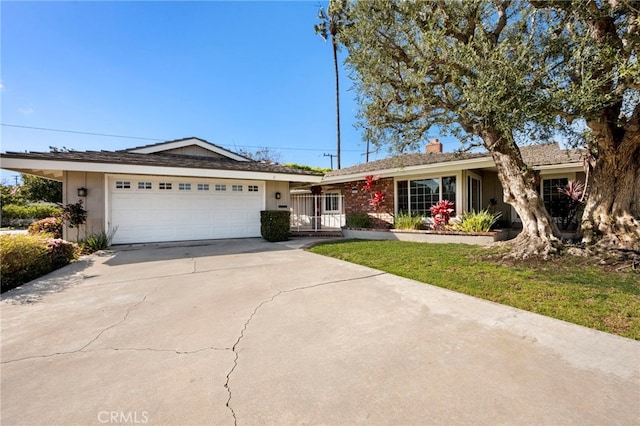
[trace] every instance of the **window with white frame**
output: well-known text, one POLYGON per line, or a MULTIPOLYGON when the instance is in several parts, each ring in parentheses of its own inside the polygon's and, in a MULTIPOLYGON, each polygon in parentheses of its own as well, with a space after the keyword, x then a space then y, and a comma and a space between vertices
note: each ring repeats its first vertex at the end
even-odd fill
POLYGON ((151 190, 152 188, 152 182, 147 182, 139 181, 137 185, 138 185, 137 187, 138 189, 147 190, 151 190))
POLYGON ((115 184, 116 189, 130 189, 131 187, 131 182, 129 181, 116 181, 115 184))
POLYGON ((473 210, 477 212, 482 210, 481 201, 481 183, 480 179, 474 176, 470 175, 467 178, 467 211, 470 212, 473 210))
POLYGON ((191 183, 179 183, 178 186, 178 190, 183 191, 190 191, 191 189, 191 183))
POLYGON ((243 185, 232 185, 232 191, 235 192, 242 192, 243 190, 243 185))
POLYGON ((251 192, 258 192, 258 186, 256 185, 248 185, 248 191, 251 192))
POLYGON ((209 184, 205 183, 198 183, 197 186, 197 190, 200 191, 209 191, 209 184))
POLYGON ((160 182, 158 185, 159 190, 172 190, 172 183, 170 182, 160 182))
POLYGON ((324 212, 333 212, 340 211, 340 194, 337 192, 333 192, 329 193, 324 193, 324 212))
POLYGON ((401 181, 397 181, 397 209, 399 213, 405 213, 427 217, 431 216, 430 207, 442 200, 456 201, 456 176, 440 176, 436 177, 401 181))
POLYGON ((569 178, 551 178, 542 180, 542 194, 545 207, 552 217, 565 217, 567 214, 566 209, 567 205, 563 201, 564 195, 560 193, 559 189, 564 188, 568 183, 569 178))
POLYGON ((216 184, 215 187, 215 191, 220 191, 222 192, 227 190, 227 188, 225 184, 216 184))

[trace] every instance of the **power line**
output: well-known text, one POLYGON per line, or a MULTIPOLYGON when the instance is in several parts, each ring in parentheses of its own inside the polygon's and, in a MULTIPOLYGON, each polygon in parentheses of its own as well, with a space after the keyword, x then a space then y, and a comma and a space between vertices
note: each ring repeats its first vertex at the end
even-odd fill
MULTIPOLYGON (((146 140, 150 141, 161 142, 165 140, 164 138, 154 138, 131 136, 109 134, 62 129, 58 129, 39 127, 10 124, 0 123, 1 126, 26 129, 44 131, 67 133, 88 135, 106 137, 122 138, 127 139, 146 140)), ((324 151, 324 149, 308 148, 273 147, 269 147, 273 149, 299 151, 324 151)), ((237 145, 242 148, 263 148, 265 146, 237 145)), ((341 151, 354 152, 359 152, 359 150, 343 150, 341 151)))

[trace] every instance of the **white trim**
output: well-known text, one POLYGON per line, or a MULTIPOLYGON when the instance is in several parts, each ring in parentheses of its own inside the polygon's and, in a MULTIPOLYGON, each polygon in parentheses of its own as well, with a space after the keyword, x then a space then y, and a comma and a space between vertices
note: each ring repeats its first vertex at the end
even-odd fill
MULTIPOLYGON (((432 173, 407 176, 403 176, 394 179, 394 212, 398 214, 398 188, 397 183, 400 181, 408 181, 426 179, 439 179, 439 193, 440 201, 443 193, 442 188, 442 177, 456 177, 456 187, 455 214, 457 216, 461 215, 464 210, 463 199, 463 174, 461 170, 460 171, 448 172, 447 171, 436 174, 432 173)), ((410 184, 408 185, 409 209, 410 211, 411 197, 410 184)))
POLYGON ((154 175, 233 179, 242 180, 260 180, 315 183, 321 183, 322 175, 303 175, 283 173, 230 170, 209 169, 140 165, 70 161, 32 159, 2 158, 2 168, 9 170, 23 170, 28 169, 41 170, 45 169, 54 170, 125 174, 154 175))
POLYGON ((196 145, 202 148, 215 153, 234 160, 246 162, 251 160, 225 149, 212 144, 206 141, 196 138, 190 138, 182 140, 166 142, 150 146, 128 150, 126 152, 146 154, 155 153, 196 145))
POLYGON ((420 165, 362 172, 345 175, 326 177, 322 180, 322 184, 326 184, 341 183, 359 180, 364 180, 365 176, 371 175, 378 176, 381 178, 390 177, 396 178, 417 175, 433 174, 434 175, 445 173, 452 175, 468 168, 479 168, 496 167, 491 157, 481 157, 479 158, 451 161, 440 163, 420 165))

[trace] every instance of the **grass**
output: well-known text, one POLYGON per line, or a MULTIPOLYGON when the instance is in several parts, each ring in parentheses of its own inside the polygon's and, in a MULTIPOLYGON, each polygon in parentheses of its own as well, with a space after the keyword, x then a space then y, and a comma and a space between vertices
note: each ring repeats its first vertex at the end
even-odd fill
POLYGON ((482 247, 457 244, 435 244, 392 241, 368 241, 351 240, 318 245, 310 249, 312 252, 367 266, 393 274, 529 311, 640 341, 640 274, 632 271, 622 272, 599 265, 594 259, 565 256, 549 261, 532 260, 508 264, 490 257, 496 253, 482 247))

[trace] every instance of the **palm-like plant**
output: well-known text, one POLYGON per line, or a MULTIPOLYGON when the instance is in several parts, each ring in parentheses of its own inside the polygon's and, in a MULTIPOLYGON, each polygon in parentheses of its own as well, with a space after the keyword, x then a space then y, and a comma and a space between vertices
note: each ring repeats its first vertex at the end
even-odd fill
POLYGON ((340 118, 339 85, 339 71, 337 54, 339 43, 339 35, 342 28, 346 25, 347 19, 347 9, 348 5, 346 0, 330 0, 327 12, 321 6, 318 13, 319 24, 314 25, 314 33, 318 34, 326 41, 331 38, 334 62, 335 82, 336 104, 337 145, 337 168, 341 169, 341 147, 340 118))

